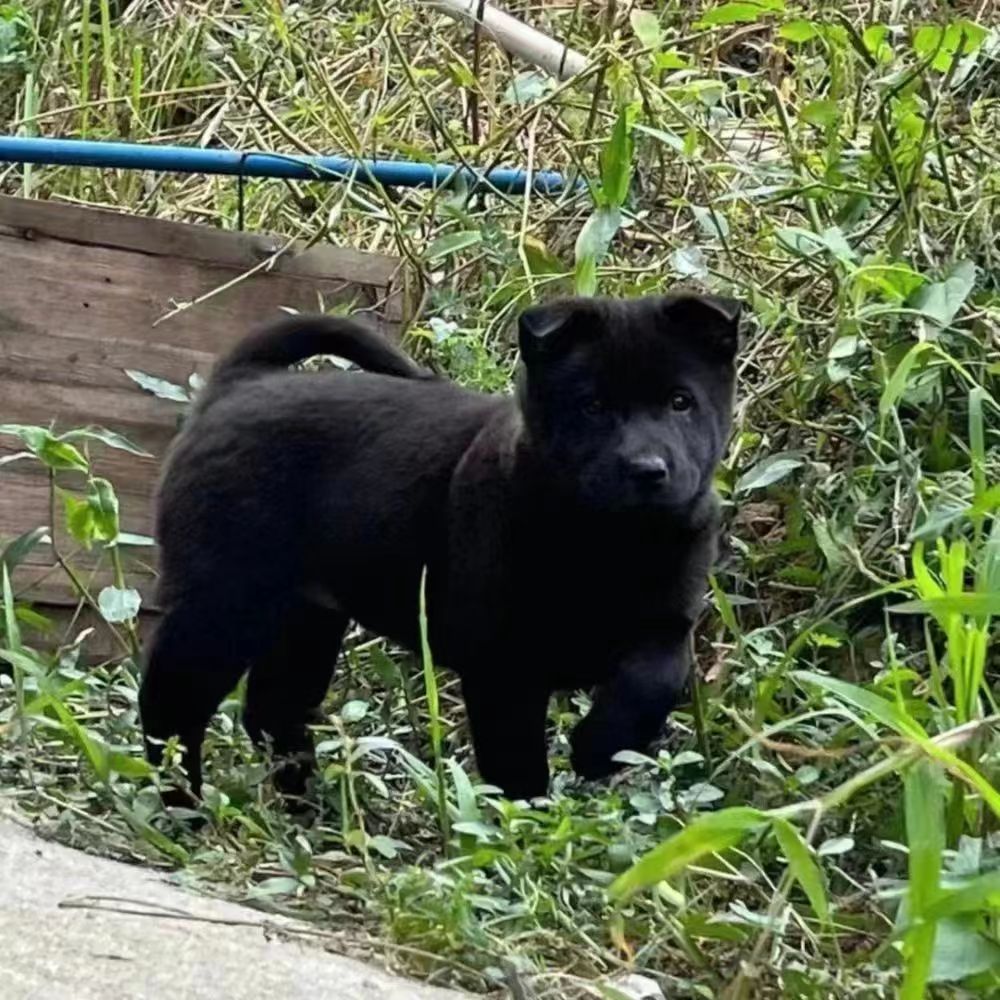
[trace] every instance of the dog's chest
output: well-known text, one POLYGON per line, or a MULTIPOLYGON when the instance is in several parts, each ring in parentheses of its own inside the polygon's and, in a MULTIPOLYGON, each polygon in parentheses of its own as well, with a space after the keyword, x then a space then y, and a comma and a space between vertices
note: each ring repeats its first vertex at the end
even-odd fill
POLYGON ((515 619, 537 642, 565 648, 578 645, 577 655, 602 657, 631 630, 648 627, 649 623, 682 615, 690 594, 690 550, 656 531, 607 533, 603 536, 553 528, 546 532, 529 532, 516 544, 511 584, 518 613, 515 619))

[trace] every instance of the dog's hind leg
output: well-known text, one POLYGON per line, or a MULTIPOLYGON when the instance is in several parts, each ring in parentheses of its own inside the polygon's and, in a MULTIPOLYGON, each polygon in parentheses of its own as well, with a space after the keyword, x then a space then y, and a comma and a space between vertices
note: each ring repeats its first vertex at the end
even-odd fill
POLYGON ((298 797, 303 795, 315 764, 313 741, 307 727, 316 717, 330 685, 348 619, 342 612, 303 600, 288 611, 282 622, 276 640, 264 655, 256 657, 250 666, 244 715, 245 728, 256 743, 270 748, 278 760, 273 782, 284 796, 298 797))
POLYGON ((463 674, 462 689, 479 772, 485 782, 498 786, 509 799, 528 799, 547 795, 549 776, 545 727, 549 694, 547 687, 534 685, 522 679, 518 682, 503 673, 502 669, 463 674))
POLYGON ((147 754, 153 764, 162 761, 164 741, 177 736, 185 748, 183 760, 194 795, 201 794, 201 746, 207 725, 222 700, 233 690, 256 648, 267 647, 275 626, 275 609, 262 601, 238 601, 231 591, 227 594, 223 585, 221 593, 188 595, 167 610, 157 629, 148 652, 139 697, 140 714, 146 740, 147 754))

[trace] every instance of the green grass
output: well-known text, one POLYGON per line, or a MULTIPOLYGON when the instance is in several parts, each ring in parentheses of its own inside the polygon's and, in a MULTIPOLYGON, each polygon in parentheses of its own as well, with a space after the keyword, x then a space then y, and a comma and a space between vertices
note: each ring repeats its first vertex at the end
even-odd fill
MULTIPOLYGON (((323 776, 313 823, 300 826, 279 806, 228 700, 209 737, 204 827, 165 815, 140 752, 134 657, 88 667, 75 644, 42 656, 20 637, 38 616, 14 600, 5 574, 0 640, 0 789, 45 830, 71 844, 183 870, 186 882, 313 922, 329 946, 370 954, 422 977, 515 996, 630 998, 627 970, 656 980, 667 997, 917 997, 1000 996, 1000 818, 996 619, 1000 613, 998 393, 1000 312, 1000 18, 988 4, 652 3, 630 16, 626 4, 507 4, 592 58, 584 78, 555 87, 454 23, 401 0, 286 5, 275 2, 158 4, 42 0, 0 5, 0 112, 24 132, 387 155, 565 170, 588 183, 557 200, 265 182, 247 184, 247 227, 404 255, 418 277, 420 308, 409 343, 466 383, 501 391, 513 370, 510 318, 521 305, 558 290, 640 295, 687 279, 747 299, 753 317, 742 356, 735 433, 719 479, 729 537, 696 643, 703 710, 678 710, 664 744, 609 785, 585 786, 568 772, 566 735, 587 703, 577 695, 552 707, 554 796, 544 809, 501 802, 477 787, 455 679, 361 634, 353 637, 317 734, 323 776)), ((0 167, 0 189, 234 229, 237 187, 229 179, 0 167)), ((114 543, 118 512, 109 484, 88 478, 86 449, 102 443, 21 430, 22 445, 77 499, 65 508, 80 544, 114 543)), ((102 603, 131 652, 127 578, 102 603)), ((10 567, 37 537, 0 541, 10 567)))

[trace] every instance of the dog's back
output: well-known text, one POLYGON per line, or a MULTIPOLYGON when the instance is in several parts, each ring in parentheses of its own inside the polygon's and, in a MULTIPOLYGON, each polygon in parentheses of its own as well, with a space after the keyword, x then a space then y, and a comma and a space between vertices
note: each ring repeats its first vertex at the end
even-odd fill
POLYGON ((160 487, 156 530, 162 553, 160 600, 167 607, 191 595, 239 585, 256 591, 256 601, 276 601, 290 590, 319 586, 352 617, 403 642, 411 641, 416 627, 415 605, 421 567, 438 560, 445 537, 444 515, 452 471, 487 419, 510 406, 508 400, 468 392, 447 381, 420 382, 374 374, 330 371, 319 373, 274 372, 231 384, 185 428, 167 463, 160 487))

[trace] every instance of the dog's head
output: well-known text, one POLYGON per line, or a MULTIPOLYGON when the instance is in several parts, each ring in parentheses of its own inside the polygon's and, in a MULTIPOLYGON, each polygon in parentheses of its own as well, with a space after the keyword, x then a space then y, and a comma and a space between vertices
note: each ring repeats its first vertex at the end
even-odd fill
POLYGON ((731 421, 740 306, 734 301, 710 296, 686 293, 632 300, 566 299, 526 310, 520 318, 519 341, 523 364, 518 395, 531 447, 555 481, 584 507, 603 510, 658 509, 682 512, 708 489, 725 445, 731 421))

